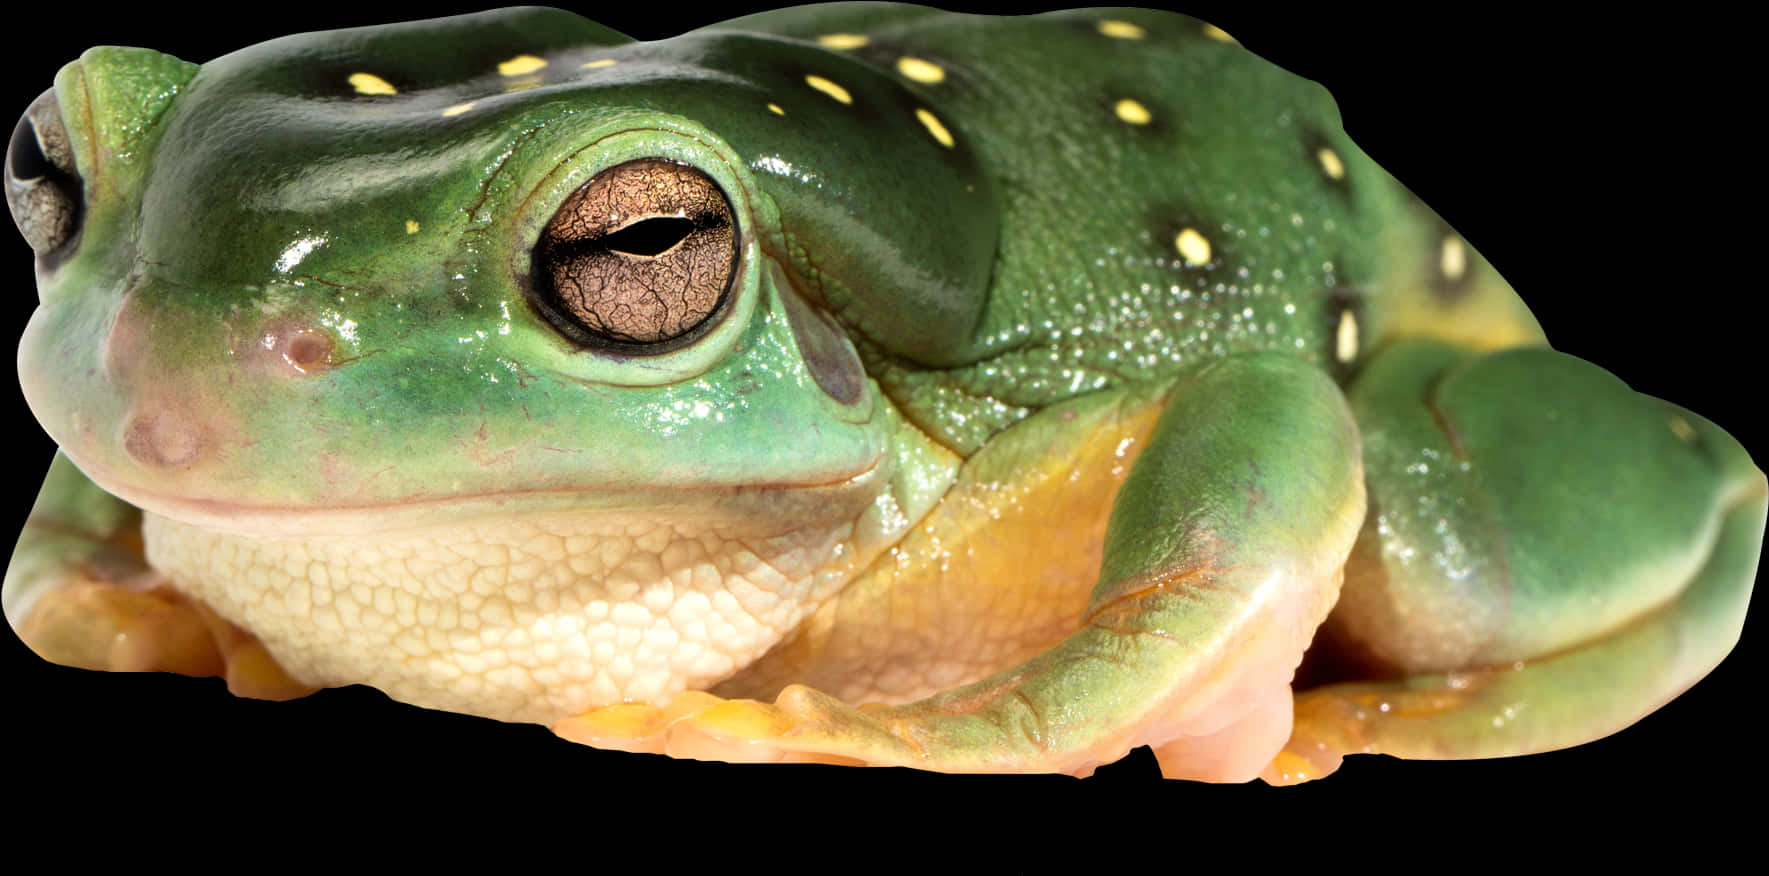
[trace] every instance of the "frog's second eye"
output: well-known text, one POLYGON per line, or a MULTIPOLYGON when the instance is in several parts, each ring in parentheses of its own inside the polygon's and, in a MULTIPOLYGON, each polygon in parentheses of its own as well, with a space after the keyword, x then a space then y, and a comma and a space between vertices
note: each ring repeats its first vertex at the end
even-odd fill
POLYGON ((725 195, 713 181, 693 167, 659 159, 638 159, 604 170, 572 194, 548 223, 533 253, 535 292, 554 320, 580 341, 611 343, 620 346, 660 344, 684 338, 710 322, 726 295, 734 274, 739 247, 732 209, 725 195))
POLYGON ((4 184, 6 199, 16 225, 39 257, 61 249, 76 233, 80 211, 81 183, 75 170, 72 150, 54 91, 50 89, 33 102, 15 128, 5 157, 4 184))

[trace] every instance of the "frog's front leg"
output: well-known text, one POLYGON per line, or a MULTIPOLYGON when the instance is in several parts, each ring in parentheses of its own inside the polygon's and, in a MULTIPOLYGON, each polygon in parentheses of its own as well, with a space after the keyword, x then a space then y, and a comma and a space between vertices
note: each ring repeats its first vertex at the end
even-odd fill
POLYGON ((803 685, 788 686, 771 704, 689 692, 662 706, 616 706, 560 723, 558 733, 593 744, 724 760, 810 760, 902 765, 944 771, 1051 771, 1084 774, 1138 745, 1153 744, 1168 775, 1235 780, 1254 777, 1282 745, 1291 724, 1289 681, 1304 649, 1337 596, 1342 565, 1363 516, 1364 501, 1356 427, 1341 392, 1318 371, 1288 357, 1235 356, 1204 368, 1174 392, 1117 495, 1106 530, 1102 568, 1084 613, 1068 637, 1016 667, 907 705, 854 707, 803 685))
POLYGON ((139 511, 98 488, 58 451, 7 568, 3 591, 6 617, 26 644, 42 658, 65 665, 108 671, 165 671, 198 676, 222 676, 237 695, 269 699, 289 699, 317 689, 288 678, 257 640, 182 593, 146 564, 142 554, 139 511))
POLYGON ((1518 349, 1482 356, 1426 340, 1395 344, 1374 358, 1348 391, 1364 441, 1371 513, 1347 566, 1344 591, 1308 667, 1342 681, 1298 693, 1295 736, 1265 776, 1273 782, 1301 781, 1332 771, 1346 753, 1379 752, 1418 758, 1494 757, 1555 749, 1595 739, 1628 725, 1692 684, 1721 660, 1739 636, 1765 527, 1765 478, 1738 443, 1709 421, 1633 391, 1599 368, 1548 349, 1518 349))

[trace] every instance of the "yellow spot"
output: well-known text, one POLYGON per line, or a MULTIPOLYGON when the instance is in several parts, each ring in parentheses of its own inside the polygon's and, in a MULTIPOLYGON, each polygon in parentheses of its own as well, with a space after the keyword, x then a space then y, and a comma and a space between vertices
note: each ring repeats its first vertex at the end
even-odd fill
POLYGON ((1203 33, 1208 37, 1217 41, 1235 45, 1239 45, 1238 41, 1225 31, 1220 28, 1210 24, 1206 24, 1203 29, 1203 33))
POLYGON ((498 64, 498 71, 501 76, 512 77, 532 73, 547 66, 547 61, 536 56, 524 54, 520 55, 498 64))
POLYGON ((916 116, 938 143, 947 148, 952 148, 955 142, 950 133, 935 115, 930 111, 924 108, 917 108, 916 116))
POLYGON ((1122 99, 1117 102, 1114 108, 1117 117, 1127 123, 1137 125, 1146 125, 1151 121, 1152 115, 1146 108, 1138 102, 1130 99, 1122 99))
POLYGON ((912 80, 928 84, 935 84, 943 81, 945 77, 944 69, 931 62, 910 56, 904 56, 897 61, 897 69, 904 76, 912 80))
POLYGON ((769 110, 777 115, 783 116, 786 114, 783 108, 778 105, 770 102, 767 106, 769 110))
POLYGON ((444 109, 441 114, 445 117, 451 117, 459 115, 469 111, 475 106, 475 102, 464 103, 453 105, 444 109))
POLYGON ((1358 351, 1358 328, 1356 318, 1349 309, 1342 312, 1337 326, 1335 352, 1336 359, 1342 363, 1348 363, 1356 358, 1358 351))
POLYGON ((859 48, 868 44, 869 39, 866 35, 846 33, 833 33, 819 36, 816 41, 824 47, 837 50, 845 50, 859 48))
POLYGON ((1686 420, 1679 416, 1672 416, 1669 420, 1669 425, 1674 434, 1681 440, 1687 444, 1696 444, 1698 436, 1695 430, 1686 420))
POLYGON ((806 83, 815 89, 825 94, 843 104, 852 104, 852 98, 848 91, 839 85, 827 79, 813 74, 805 77, 806 83))
POLYGON ((396 89, 389 83, 383 79, 370 73, 359 72, 349 75, 348 81, 356 92, 366 95, 392 95, 397 93, 396 89))
POLYGON ((598 69, 612 66, 617 63, 617 59, 607 58, 602 58, 586 62, 580 66, 584 69, 598 69))
POLYGON ((1444 278, 1453 281, 1460 280, 1466 271, 1466 250, 1460 238, 1453 235, 1446 235, 1440 243, 1439 268, 1444 278))
POLYGON ((1176 236, 1175 243, 1176 248, 1187 264, 1194 267, 1203 265, 1209 262, 1212 254, 1210 245, 1203 235, 1193 228, 1185 228, 1176 236))
POLYGON ((1138 25, 1126 21, 1108 19, 1099 21, 1097 27, 1100 33, 1109 37, 1134 40, 1143 39, 1146 35, 1146 31, 1138 25))
POLYGON ((1345 178, 1345 167, 1342 160, 1333 149, 1322 147, 1317 151, 1317 159, 1322 169, 1330 179, 1337 181, 1345 178))
POLYGON ((416 234, 420 229, 420 223, 414 220, 406 220, 405 225, 406 232, 409 234, 416 234))

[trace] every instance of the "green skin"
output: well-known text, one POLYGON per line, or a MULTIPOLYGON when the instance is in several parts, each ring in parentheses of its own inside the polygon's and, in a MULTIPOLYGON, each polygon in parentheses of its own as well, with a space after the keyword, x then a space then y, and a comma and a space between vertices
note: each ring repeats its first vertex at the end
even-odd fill
MULTIPOLYGON (((1436 220, 1338 131, 1337 112, 1323 91, 1167 18, 1129 11, 1114 16, 1189 39, 1176 57, 1220 85, 1164 96, 1133 53, 1104 44, 1122 81, 1151 83, 1146 104, 1199 121, 1182 132, 1197 168, 1183 175, 1154 158, 1177 150, 1179 130, 1115 127, 1070 110, 1093 97, 1083 91, 1018 111, 999 101, 943 92, 932 105, 960 134, 960 149, 943 150, 912 124, 884 128, 771 76, 822 50, 750 37, 706 35, 651 47, 671 64, 734 73, 737 82, 665 78, 634 86, 573 85, 570 98, 523 93, 416 140, 411 119, 358 114, 352 105, 297 104, 285 98, 310 85, 302 50, 337 37, 256 50, 195 70, 153 54, 89 55, 87 78, 138 97, 84 135, 115 157, 91 188, 78 253, 40 275, 42 303, 25 341, 21 367, 33 409, 74 459, 125 498, 173 496, 200 512, 206 501, 292 509, 557 490, 609 492, 750 483, 827 483, 907 444, 887 407, 935 441, 968 457, 1017 426, 1023 441, 1060 440, 1059 420, 1038 413, 1091 393, 1173 393, 1149 448, 1115 505, 1096 605, 1113 604, 1131 583, 1189 567, 1200 530, 1227 541, 1236 566, 1321 548, 1315 534, 1329 527, 1335 500, 1363 483, 1376 507, 1453 506, 1397 536, 1431 557, 1455 553, 1431 527, 1450 519, 1476 567, 1504 566, 1516 576, 1501 595, 1410 577, 1442 624, 1506 603, 1493 643, 1472 666, 1534 659, 1591 644, 1547 670, 1516 675, 1543 720, 1500 734, 1483 729, 1470 709, 1423 730, 1397 729, 1382 748, 1421 756, 1475 756, 1573 745, 1633 720, 1723 657, 1737 633, 1762 536, 1762 474, 1724 432, 1687 413, 1633 393, 1597 368, 1545 350, 1490 354, 1441 341, 1389 315, 1430 290, 1370 280, 1395 256, 1380 243, 1387 228, 1434 227, 1436 220), (743 206, 746 250, 735 314, 692 345, 658 357, 586 356, 527 306, 517 278, 539 225, 594 171, 638 155, 670 155, 706 168, 743 206), (247 434, 196 479, 89 436, 114 432, 142 387, 178 386, 192 404, 225 406, 247 434), (857 402, 830 398, 784 334, 783 301, 809 295, 848 328, 872 379, 857 402), (220 357, 273 311, 289 322, 333 331, 335 362, 316 379, 247 374, 220 357), (1200 290, 1241 268, 1285 277, 1232 309, 1193 303, 1171 324, 1161 302, 1137 301, 1132 319, 1099 319, 1119 303, 1084 291, 1179 283, 1200 290), (128 379, 94 385, 78 360, 48 355, 44 338, 97 351, 130 282, 153 350, 128 379), (1175 264, 1170 242, 1179 226, 1254 228, 1276 219, 1247 205, 1281 204, 1334 229, 1306 241, 1252 236, 1218 248, 1202 269, 1175 264), (1077 173, 1061 150, 1023 150, 1013 145, 1037 135, 1104 138, 1110 178, 1077 173), (1449 454, 1443 421, 1479 466, 1454 476, 1417 477, 1407 467, 1424 447, 1449 454), (294 269, 265 272, 298 239, 352 229, 350 247, 315 247, 294 269), (757 122, 751 87, 792 95, 788 131, 757 122), (816 189, 764 167, 841 168, 839 189, 816 189), (1361 334, 1357 359, 1334 357, 1335 328, 1349 309, 1361 334), (1301 134, 1287 139, 1241 121, 1294 111, 1301 134), (817 144, 872 142, 879 151, 865 163, 825 154, 817 144), (1255 490, 1269 501, 1253 516, 1208 512, 1255 490), (1327 146, 1346 164, 1342 187, 1307 159, 1327 146), (1642 644, 1683 635, 1707 643, 1690 657, 1642 644), (1187 462, 1253 458, 1251 475, 1187 462), (730 403, 737 375, 773 374, 730 403), (323 458, 348 472, 325 481, 305 476, 323 458), (1594 526, 1586 513, 1594 494, 1616 511, 1594 526), (1098 268, 1088 254, 1128 255, 1135 265, 1098 268), (777 434, 817 434, 778 454, 777 434), (229 228, 228 246, 188 228, 229 228), (1667 577, 1665 557, 1701 556, 1667 577), (420 237, 383 217, 419 217, 420 237), (1690 663, 1662 679, 1645 670, 1672 662, 1690 663), (729 416, 672 416, 669 411, 720 409, 729 416), (545 449, 569 444, 589 451, 569 457, 545 449), (1696 441, 1665 424, 1681 416, 1696 441), (1435 392, 1438 417, 1416 403, 1435 392)), ((918 55, 961 58, 967 27, 990 28, 996 51, 985 63, 1004 82, 1031 78, 1041 59, 1073 51, 1085 29, 1027 22, 904 24, 918 55)), ((1099 695, 1103 708, 1164 690, 1150 682, 1184 672, 1186 647, 1138 649, 1113 671, 1054 676, 1047 698, 1099 695)), ((387 30, 377 58, 409 52, 414 65, 438 47, 489 45, 485 21, 431 22, 421 30, 387 30)), ((625 41, 580 19, 511 18, 509 44, 522 52, 625 41)), ((767 16, 745 28, 808 37, 835 30, 878 33, 871 13, 767 16)), ((1219 606, 1153 600, 1123 623, 1208 629, 1245 600, 1219 606)), ((67 470, 39 507, 104 520, 118 507, 67 470)), ((859 104, 901 102, 905 86, 888 72, 844 67, 859 104)), ((443 50, 428 61, 441 82, 485 67, 483 58, 443 50)), ((952 769, 1002 745, 988 734, 951 736, 952 769)), ((902 481, 939 483, 949 475, 899 460, 902 481)), ((436 109, 482 96, 474 85, 432 96, 436 109)), ((1174 56, 1150 56, 1149 68, 1171 70, 1174 56)))

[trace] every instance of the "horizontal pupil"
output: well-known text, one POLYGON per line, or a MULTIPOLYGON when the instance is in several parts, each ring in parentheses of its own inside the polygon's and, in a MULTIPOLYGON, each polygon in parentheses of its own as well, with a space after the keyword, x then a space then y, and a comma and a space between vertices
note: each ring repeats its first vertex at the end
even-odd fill
POLYGON ((610 251, 639 256, 655 256, 669 251, 694 231, 695 224, 691 219, 675 217, 658 217, 640 221, 605 236, 600 241, 602 247, 610 251))

